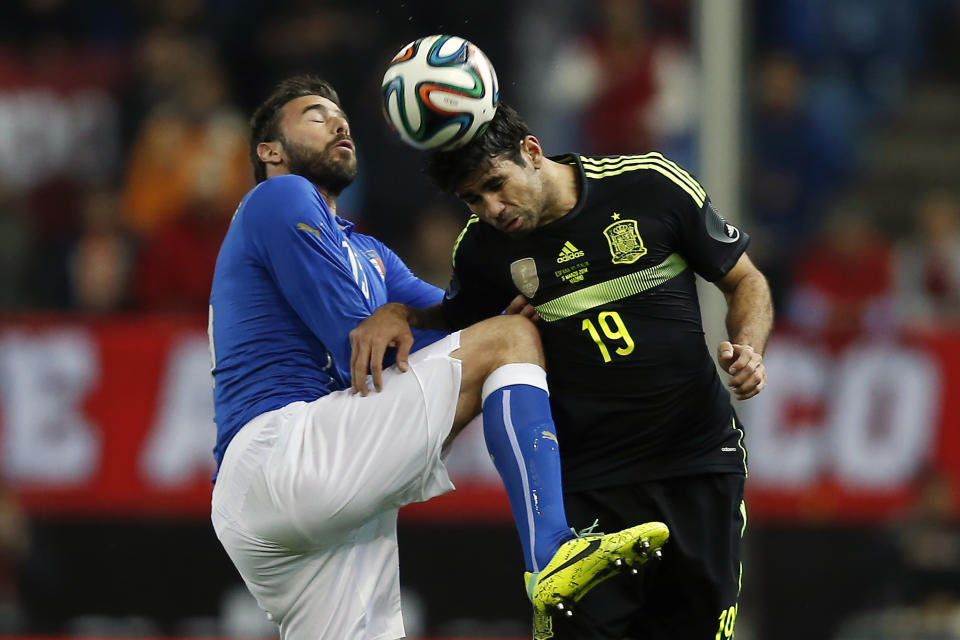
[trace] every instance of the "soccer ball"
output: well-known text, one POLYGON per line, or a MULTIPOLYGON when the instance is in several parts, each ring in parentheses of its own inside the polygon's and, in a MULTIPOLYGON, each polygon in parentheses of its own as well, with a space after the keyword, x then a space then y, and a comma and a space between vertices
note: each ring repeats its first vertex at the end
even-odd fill
POLYGON ((408 44, 393 58, 382 80, 384 111, 388 121, 404 141, 419 149, 450 149, 464 145, 487 128, 495 113, 499 98, 498 82, 494 68, 480 49, 463 38, 446 35, 430 35, 408 44))

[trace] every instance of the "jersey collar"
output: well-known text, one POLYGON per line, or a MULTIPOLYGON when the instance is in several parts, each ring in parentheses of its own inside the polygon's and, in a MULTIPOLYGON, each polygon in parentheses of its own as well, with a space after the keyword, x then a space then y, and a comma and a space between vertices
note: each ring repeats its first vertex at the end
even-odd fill
POLYGON ((575 219, 579 214, 583 208, 588 196, 588 184, 580 158, 580 155, 576 153, 569 153, 555 156, 548 156, 548 159, 561 164, 572 165, 575 170, 578 191, 576 203, 572 209, 564 215, 544 226, 544 228, 561 226, 567 221, 575 219))

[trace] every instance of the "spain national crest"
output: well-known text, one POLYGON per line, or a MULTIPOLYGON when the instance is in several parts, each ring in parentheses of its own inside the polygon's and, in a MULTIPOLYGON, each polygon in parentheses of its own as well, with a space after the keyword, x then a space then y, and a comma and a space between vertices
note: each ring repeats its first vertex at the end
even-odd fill
POLYGON ((533 297, 538 289, 539 285, 539 278, 537 272, 536 264, 534 258, 529 257, 512 262, 510 268, 512 279, 518 290, 528 299, 533 297))
POLYGON ((639 234, 636 220, 627 219, 615 222, 604 229, 604 234, 608 242, 614 264, 632 264, 648 252, 639 234))

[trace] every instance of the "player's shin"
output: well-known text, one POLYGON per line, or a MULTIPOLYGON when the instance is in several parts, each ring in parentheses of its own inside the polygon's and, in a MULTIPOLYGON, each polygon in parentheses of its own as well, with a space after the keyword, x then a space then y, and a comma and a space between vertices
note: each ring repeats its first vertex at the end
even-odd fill
POLYGON ((563 502, 558 441, 551 413, 544 369, 534 364, 518 363, 505 365, 497 369, 488 377, 483 386, 483 420, 486 445, 505 486, 523 549, 527 571, 536 572, 543 568, 563 542, 573 536, 567 522, 563 502))

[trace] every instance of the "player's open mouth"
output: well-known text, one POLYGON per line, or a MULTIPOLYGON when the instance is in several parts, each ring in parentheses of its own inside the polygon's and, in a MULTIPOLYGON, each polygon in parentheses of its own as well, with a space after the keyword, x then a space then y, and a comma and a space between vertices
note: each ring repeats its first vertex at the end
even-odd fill
POLYGON ((352 141, 348 140, 342 140, 334 146, 338 148, 343 148, 347 149, 351 151, 355 151, 354 145, 353 145, 352 141))
POLYGON ((515 231, 521 226, 522 220, 519 215, 508 222, 502 227, 504 231, 510 232, 515 231))

